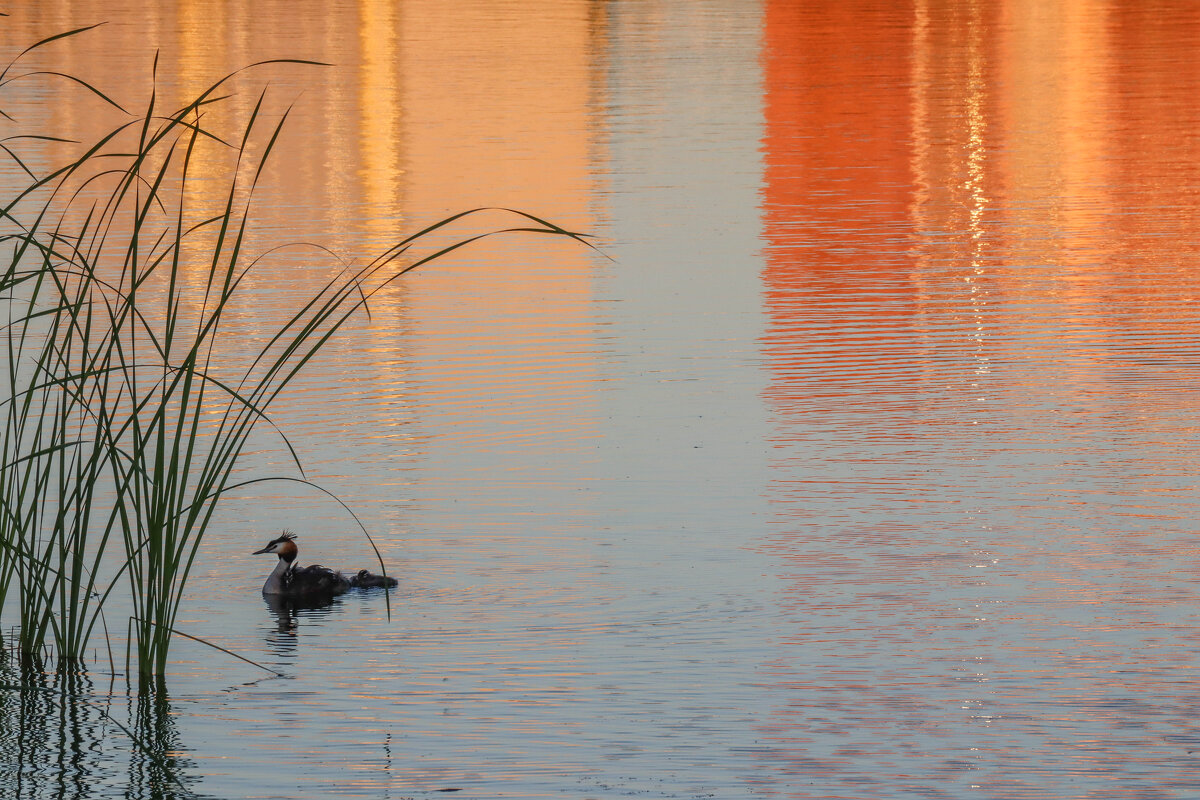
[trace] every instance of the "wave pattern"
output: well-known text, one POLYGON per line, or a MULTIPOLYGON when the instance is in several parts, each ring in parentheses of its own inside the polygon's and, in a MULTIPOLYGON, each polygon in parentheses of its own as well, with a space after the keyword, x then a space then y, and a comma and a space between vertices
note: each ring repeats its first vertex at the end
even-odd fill
POLYGON ((1196 694, 1182 677, 1196 654, 1195 568, 1197 368, 1200 364, 1200 260, 1187 229, 1195 223, 1197 171, 1158 138, 1185 135, 1178 122, 1150 113, 1157 92, 1184 99, 1191 77, 1142 89, 1130 75, 1148 80, 1195 43, 1190 27, 1147 49, 1139 35, 1158 25, 1121 3, 1105 14, 1078 15, 1064 4, 1036 25, 993 17, 992 6, 961 6, 965 26, 918 1, 907 24, 903 6, 871 6, 852 29, 838 14, 800 20, 783 4, 768 4, 768 26, 781 36, 768 46, 764 194, 765 401, 771 417, 773 527, 762 548, 779 563, 791 633, 763 670, 779 699, 764 732, 763 770, 813 781, 789 797, 923 797, 1186 796, 1199 770, 1200 728, 1188 713, 1196 694), (1034 89, 1045 64, 1071 79, 1034 89), (841 49, 805 47, 827 35, 840 37, 841 49), (1132 132, 1154 127, 1148 141, 1132 132))

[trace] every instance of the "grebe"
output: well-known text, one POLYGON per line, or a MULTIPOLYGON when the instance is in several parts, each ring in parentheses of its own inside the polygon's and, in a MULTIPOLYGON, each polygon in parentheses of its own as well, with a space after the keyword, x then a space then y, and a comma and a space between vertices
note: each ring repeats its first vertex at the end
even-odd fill
POLYGON ((262 587, 262 594, 296 598, 330 597, 342 594, 352 588, 387 588, 397 586, 395 578, 373 574, 364 568, 351 578, 319 565, 300 567, 296 562, 298 551, 295 534, 286 531, 253 554, 273 553, 278 555, 278 562, 262 587))

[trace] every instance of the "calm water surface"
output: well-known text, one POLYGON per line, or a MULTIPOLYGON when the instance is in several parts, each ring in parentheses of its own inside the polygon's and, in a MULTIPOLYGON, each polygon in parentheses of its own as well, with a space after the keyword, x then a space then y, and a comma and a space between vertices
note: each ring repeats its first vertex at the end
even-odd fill
MULTIPOLYGON (((478 204, 520 207, 594 234, 610 260, 570 244, 510 235, 404 279, 341 339, 274 411, 312 477, 355 509, 400 577, 388 617, 381 594, 351 595, 324 609, 273 611, 258 592, 270 562, 248 554, 285 527, 299 533, 303 560, 350 568, 372 564, 371 550, 344 510, 317 492, 279 483, 229 502, 207 540, 179 627, 286 674, 282 679, 185 639, 176 644, 167 697, 130 699, 103 649, 66 701, 58 684, 0 694, 0 794, 16 797, 404 798, 453 797, 1190 798, 1200 778, 1196 517, 1200 338, 1200 10, 1175 2, 563 2, 361 3, 164 4, 50 3, 18 8, 1 25, 5 53, 70 26, 111 21, 32 62, 77 73, 135 106, 146 102, 153 49, 161 48, 159 91, 179 104, 234 67, 272 57, 315 58, 334 67, 276 66, 245 76, 243 112, 268 83, 272 114, 295 109, 259 196, 255 246, 317 240, 360 264, 424 223, 478 204), (131 754, 127 730, 150 745, 131 754)), ((260 273, 238 331, 251 343, 337 267, 311 251, 286 251, 260 273)), ((29 79, 6 99, 23 129, 85 130, 108 111, 64 84, 29 79)), ((246 465, 252 474, 295 474, 277 437, 264 433, 246 465)), ((29 146, 31 164, 54 165, 60 150, 29 146)))

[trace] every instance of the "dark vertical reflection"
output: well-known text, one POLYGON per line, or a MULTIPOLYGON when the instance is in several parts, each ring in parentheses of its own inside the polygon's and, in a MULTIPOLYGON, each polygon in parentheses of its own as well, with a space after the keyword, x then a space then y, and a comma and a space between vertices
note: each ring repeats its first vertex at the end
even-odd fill
POLYGON ((180 755, 181 747, 170 700, 165 690, 141 691, 131 701, 131 714, 134 721, 133 732, 137 744, 132 750, 129 767, 129 779, 126 797, 130 800, 171 800, 196 797, 183 783, 183 771, 189 767, 189 762, 180 755))
POLYGON ((87 674, 81 670, 63 669, 58 673, 59 707, 56 715, 59 752, 57 775, 59 795, 63 797, 86 797, 87 779, 86 761, 88 745, 83 733, 89 714, 76 702, 71 702, 71 698, 85 697, 93 694, 93 686, 87 674))
POLYGON ((95 709, 72 701, 77 697, 90 695, 92 688, 87 673, 65 670, 56 675, 38 658, 15 658, 6 654, 0 664, 0 680, 4 683, 0 696, 0 784, 11 788, 13 799, 86 797, 89 785, 100 765, 96 763, 89 736, 97 728, 98 716, 95 709))
POLYGON ((188 787, 185 772, 192 765, 180 755, 181 746, 169 697, 163 692, 144 692, 128 697, 128 707, 114 705, 110 687, 97 687, 87 670, 60 664, 54 667, 37 657, 16 657, 9 651, 0 651, 0 782, 5 800, 68 800, 104 796, 123 796, 131 800, 190 800, 200 797, 188 787))
POLYGON ((318 598, 303 600, 286 599, 276 595, 264 595, 263 599, 274 621, 274 625, 265 629, 265 642, 282 663, 295 660, 299 654, 299 641, 303 627, 319 628, 329 624, 330 618, 344 613, 343 601, 340 597, 318 598))

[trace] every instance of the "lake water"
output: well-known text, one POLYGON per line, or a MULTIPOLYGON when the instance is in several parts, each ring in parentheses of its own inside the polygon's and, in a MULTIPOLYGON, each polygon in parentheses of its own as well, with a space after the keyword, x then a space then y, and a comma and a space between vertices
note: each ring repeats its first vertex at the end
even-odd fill
MULTIPOLYGON (((404 277, 344 334, 273 409, 312 479, 347 503, 372 533, 399 585, 390 595, 354 593, 323 609, 274 611, 258 593, 271 559, 249 554, 286 527, 298 533, 302 561, 355 569, 374 564, 370 546, 338 503, 296 484, 265 484, 226 503, 206 540, 178 627, 286 675, 282 678, 183 638, 174 645, 166 697, 125 694, 122 597, 108 611, 117 676, 101 640, 86 676, 0 694, 0 795, 17 798, 705 798, 1195 798, 1200 778, 1196 517, 1200 382, 1200 8, 1159 0, 752 2, 361 2, 355 3, 48 3, 14 7, 0 25, 5 54, 62 29, 108 20, 107 26, 45 48, 31 64, 80 75, 134 109, 146 104, 154 49, 160 49, 158 92, 177 106, 232 69, 273 57, 332 63, 259 67, 235 83, 243 113, 266 86, 270 115, 294 107, 256 198, 256 247, 313 240, 360 264, 426 223, 476 205, 520 208, 594 235, 603 255, 569 242, 507 234, 404 277)), ((285 251, 260 270, 233 332, 253 342, 338 268, 312 251, 285 251)), ((10 85, 8 129, 69 132, 117 117, 80 88, 44 76, 10 85)), ((245 464, 249 475, 296 475, 278 438, 265 431, 245 464)), ((59 146, 26 141, 31 166, 55 164, 59 146)))

